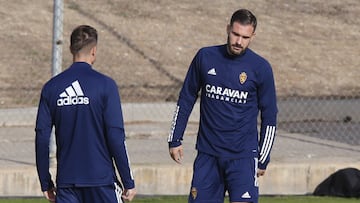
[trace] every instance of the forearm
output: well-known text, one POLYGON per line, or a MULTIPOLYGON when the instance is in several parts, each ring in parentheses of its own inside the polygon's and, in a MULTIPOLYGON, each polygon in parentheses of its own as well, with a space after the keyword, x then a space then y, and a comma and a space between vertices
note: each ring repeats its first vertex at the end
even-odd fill
POLYGON ((124 129, 122 128, 109 128, 108 131, 109 146, 112 156, 113 157, 118 171, 121 177, 121 180, 126 190, 127 189, 131 189, 135 187, 135 185, 133 177, 130 166, 130 163, 127 151, 124 129))
POLYGON ((276 132, 276 118, 274 115, 274 117, 270 119, 263 119, 261 126, 260 133, 260 137, 259 150, 260 148, 259 157, 259 168, 262 169, 266 169, 267 166, 270 160, 270 155, 275 138, 276 132))
POLYGON ((39 130, 37 130, 36 133, 35 143, 36 159, 36 164, 38 175, 40 182, 42 191, 47 191, 53 188, 54 188, 54 184, 51 179, 51 175, 49 171, 49 138, 51 137, 46 135, 50 133, 39 130))

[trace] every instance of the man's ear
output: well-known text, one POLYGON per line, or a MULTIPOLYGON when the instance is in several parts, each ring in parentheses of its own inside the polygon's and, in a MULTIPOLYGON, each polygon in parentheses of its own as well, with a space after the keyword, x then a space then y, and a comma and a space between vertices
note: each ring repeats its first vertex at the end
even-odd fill
POLYGON ((256 35, 256 33, 254 32, 251 37, 250 40, 250 42, 252 42, 256 35))
POLYGON ((98 46, 94 46, 91 50, 91 55, 94 56, 96 55, 97 47, 98 46))
POLYGON ((226 31, 228 35, 230 34, 231 26, 229 23, 226 28, 226 31))

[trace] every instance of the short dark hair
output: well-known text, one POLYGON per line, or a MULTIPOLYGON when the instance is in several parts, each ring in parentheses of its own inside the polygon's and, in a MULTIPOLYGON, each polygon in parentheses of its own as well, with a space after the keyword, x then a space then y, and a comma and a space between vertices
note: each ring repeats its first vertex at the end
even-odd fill
POLYGON ((80 51, 84 48, 90 46, 88 45, 95 46, 97 43, 98 36, 97 34, 97 30, 94 28, 88 25, 80 25, 74 29, 71 35, 70 42, 70 50, 73 55, 77 54, 80 51))
POLYGON ((246 9, 240 9, 236 11, 235 11, 232 16, 230 22, 231 27, 235 21, 243 25, 252 25, 254 29, 254 33, 255 32, 257 24, 257 20, 254 14, 250 11, 246 9))

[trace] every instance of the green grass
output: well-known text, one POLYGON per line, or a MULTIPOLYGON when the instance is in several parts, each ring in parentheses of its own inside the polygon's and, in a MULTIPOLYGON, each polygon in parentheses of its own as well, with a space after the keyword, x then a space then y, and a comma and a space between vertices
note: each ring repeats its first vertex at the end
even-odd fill
MULTIPOLYGON (((260 198, 259 203, 359 203, 360 199, 350 198, 344 198, 326 197, 304 196, 265 196, 260 198)), ((138 197, 131 202, 134 203, 170 203, 168 202, 175 203, 187 203, 187 197, 183 196, 160 196, 158 197, 138 197)), ((42 198, 30 198, 22 199, 4 198, 0 198, 0 203, 47 203, 49 202, 42 198)), ((227 203, 228 199, 224 202, 227 203)))
POLYGON ((259 202, 262 203, 359 203, 360 199, 350 198, 346 198, 326 197, 306 196, 281 196, 279 197, 260 197, 260 198, 259 202))

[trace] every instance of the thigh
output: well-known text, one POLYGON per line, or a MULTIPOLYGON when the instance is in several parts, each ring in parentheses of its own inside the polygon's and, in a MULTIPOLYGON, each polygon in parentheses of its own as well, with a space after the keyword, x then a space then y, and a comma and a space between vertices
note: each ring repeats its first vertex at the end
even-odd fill
POLYGON ((56 195, 56 203, 82 203, 81 195, 78 189, 74 187, 69 187, 71 188, 57 188, 56 195))
POLYGON ((193 171, 193 176, 191 188, 189 198, 189 203, 219 203, 224 201, 224 184, 223 177, 219 169, 217 160, 215 157, 199 152, 194 162, 193 171))
POLYGON ((117 183, 112 184, 114 185, 110 185, 94 187, 84 188, 83 192, 83 196, 84 202, 82 203, 121 203, 123 202, 121 198, 122 191, 120 187, 117 183))
POLYGON ((257 171, 257 167, 258 163, 257 158, 240 158, 242 159, 229 160, 225 170, 226 182, 226 187, 227 187, 231 203, 232 202, 248 202, 257 203, 259 194, 258 193, 258 182, 256 173, 257 171))

